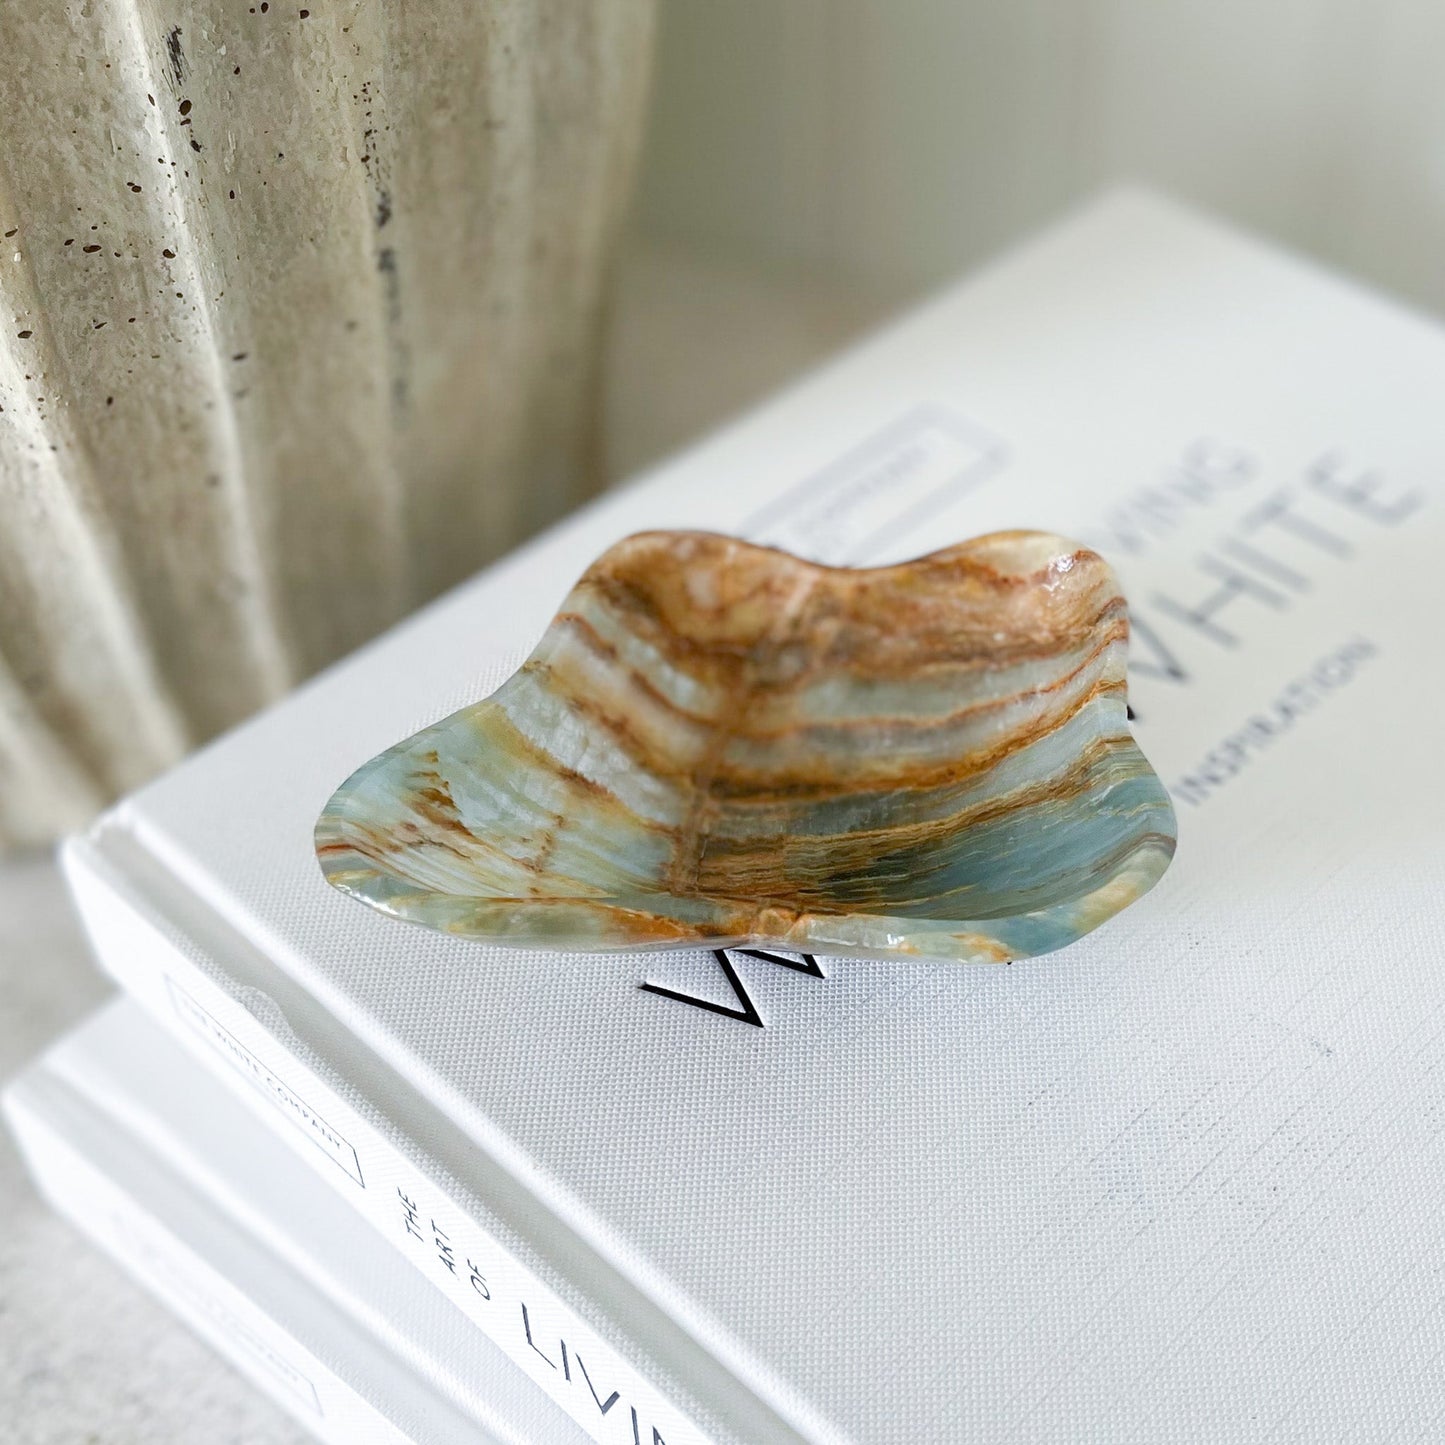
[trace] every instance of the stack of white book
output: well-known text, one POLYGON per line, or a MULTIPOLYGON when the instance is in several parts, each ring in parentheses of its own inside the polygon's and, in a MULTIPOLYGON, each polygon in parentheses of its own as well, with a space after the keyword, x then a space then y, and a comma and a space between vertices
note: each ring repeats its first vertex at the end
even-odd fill
POLYGON ((1113 196, 965 282, 733 427, 534 542, 123 803, 66 850, 66 868, 100 960, 130 994, 63 1043, 9 1093, 9 1112, 52 1198, 321 1436, 336 1441, 884 1442, 1434 1438, 1445 1415, 1445 948, 1445 752, 1440 735, 1445 489, 1445 331, 1308 265, 1154 198, 1113 196), (885 563, 1000 527, 1039 527, 1085 540, 1115 563, 1131 603, 1134 726, 1181 815, 1177 863, 1146 899, 1067 951, 1005 968, 700 952, 597 957, 498 949, 393 922, 329 889, 312 855, 312 823, 338 782, 381 749, 494 688, 526 652, 583 566, 625 533, 656 527, 710 527, 840 563, 885 563))

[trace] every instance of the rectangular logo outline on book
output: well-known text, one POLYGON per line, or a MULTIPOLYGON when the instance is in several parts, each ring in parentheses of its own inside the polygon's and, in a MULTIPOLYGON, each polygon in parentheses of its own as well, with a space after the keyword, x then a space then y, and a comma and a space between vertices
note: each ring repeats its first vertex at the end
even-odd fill
POLYGON ((255 1319, 248 1319, 225 1301, 208 1282, 196 1277, 194 1270, 183 1263, 174 1244, 150 1223, 117 1214, 111 1220, 112 1234, 124 1252, 148 1271, 157 1288, 210 1321, 221 1337, 240 1349, 256 1368, 264 1371, 317 1416, 325 1416, 319 1394, 311 1378, 267 1333, 284 1333, 254 1305, 255 1319))
POLYGON ((362 1188, 366 1186, 356 1149, 208 1011, 168 975, 166 981, 174 1009, 180 1019, 275 1107, 298 1130, 362 1188))
POLYGON ((1004 440, 953 408, 939 403, 924 403, 913 407, 857 443, 833 461, 790 486, 757 510, 742 524, 739 534, 753 541, 786 548, 814 560, 836 565, 874 564, 936 515, 1002 472, 1010 452, 1004 440))

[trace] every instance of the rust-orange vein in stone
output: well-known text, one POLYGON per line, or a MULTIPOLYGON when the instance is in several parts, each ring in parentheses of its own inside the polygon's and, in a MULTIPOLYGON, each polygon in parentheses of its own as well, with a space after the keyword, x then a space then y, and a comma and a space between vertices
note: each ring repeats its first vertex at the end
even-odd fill
POLYGON ((393 917, 495 942, 580 950, 750 943, 834 954, 994 961, 1043 953, 1073 941, 1139 897, 1160 877, 1174 851, 1175 820, 1165 791, 1130 735, 1126 717, 1127 609, 1111 570, 1095 553, 1047 533, 994 533, 895 567, 835 570, 724 536, 685 532, 639 534, 612 547, 580 578, 529 660, 500 690, 367 762, 336 791, 316 827, 317 856, 335 886, 393 917))

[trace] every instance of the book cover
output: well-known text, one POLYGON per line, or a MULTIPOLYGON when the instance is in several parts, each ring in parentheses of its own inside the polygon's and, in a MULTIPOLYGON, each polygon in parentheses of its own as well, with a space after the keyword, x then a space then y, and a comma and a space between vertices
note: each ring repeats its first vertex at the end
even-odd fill
POLYGON ((1445 1342, 1432 1265, 1444 1242, 1437 922, 1445 870, 1438 811, 1445 771, 1436 731, 1445 336, 1436 325, 1299 260, 1144 194, 1111 196, 958 286, 729 429, 545 535, 123 804, 68 853, 78 898, 105 963, 598 1439, 619 1441, 1228 1439, 1418 1430, 1445 1406, 1436 1360, 1445 1342), (1161 885, 1124 915, 1060 954, 1000 968, 687 953, 610 957, 529 953, 446 938, 379 917, 327 888, 312 856, 311 825, 336 784, 366 758, 498 685, 539 634, 571 582, 601 549, 631 530, 676 526, 731 531, 838 563, 888 562, 1000 527, 1042 527, 1092 544, 1115 565, 1131 604, 1134 726, 1180 811, 1180 853, 1161 885), (484 1310, 426 1222, 502 1281, 484 1310))
POLYGON ((138 1006, 122 998, 103 1008, 65 1037, 6 1090, 4 1106, 39 1186, 54 1204, 316 1437, 340 1445, 462 1445, 527 1445, 542 1439, 564 1445, 586 1438, 436 1293, 138 1006))

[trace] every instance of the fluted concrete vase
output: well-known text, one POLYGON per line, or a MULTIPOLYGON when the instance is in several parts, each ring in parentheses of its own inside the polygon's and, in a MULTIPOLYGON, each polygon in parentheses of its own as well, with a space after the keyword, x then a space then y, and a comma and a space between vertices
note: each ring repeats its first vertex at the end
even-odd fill
POLYGON ((261 0, 108 0, 90 5, 34 0, 0 17, 0 849, 40 845, 561 512, 593 486, 595 368, 607 270, 640 130, 653 0, 427 0, 310 0, 309 6, 261 0))

